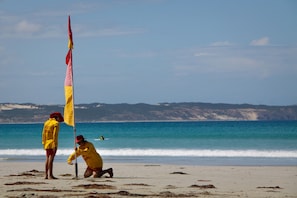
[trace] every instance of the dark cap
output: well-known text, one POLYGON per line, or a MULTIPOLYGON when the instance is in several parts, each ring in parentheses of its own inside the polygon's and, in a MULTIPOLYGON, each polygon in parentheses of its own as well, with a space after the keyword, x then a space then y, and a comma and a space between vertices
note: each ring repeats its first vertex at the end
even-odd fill
POLYGON ((82 135, 78 135, 76 138, 76 143, 78 143, 84 141, 84 137, 82 135))
POLYGON ((60 112, 55 112, 50 114, 50 118, 58 118, 59 120, 59 122, 63 122, 64 120, 64 119, 60 112))

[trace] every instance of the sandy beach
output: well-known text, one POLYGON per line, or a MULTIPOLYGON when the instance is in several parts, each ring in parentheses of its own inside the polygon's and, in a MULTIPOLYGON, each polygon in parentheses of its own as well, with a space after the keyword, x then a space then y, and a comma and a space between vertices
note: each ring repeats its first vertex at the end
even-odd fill
POLYGON ((105 168, 113 167, 114 171, 114 178, 105 177, 99 178, 83 178, 83 173, 86 167, 83 163, 78 163, 79 175, 76 179, 74 167, 66 163, 58 162, 54 163, 54 173, 58 180, 44 180, 44 163, 40 162, 0 162, 0 173, 1 185, 0 189, 1 197, 102 197, 106 198, 111 197, 297 197, 297 166, 194 166, 151 164, 131 164, 121 163, 105 164, 105 168))

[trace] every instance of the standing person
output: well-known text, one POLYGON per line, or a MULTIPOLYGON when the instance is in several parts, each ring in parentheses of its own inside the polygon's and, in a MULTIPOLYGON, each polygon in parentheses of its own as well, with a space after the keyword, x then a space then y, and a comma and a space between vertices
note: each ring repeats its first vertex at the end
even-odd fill
POLYGON ((45 172, 45 179, 57 179, 53 174, 53 163, 58 146, 58 135, 60 127, 59 122, 63 122, 64 120, 63 116, 59 112, 55 112, 50 114, 50 118, 46 121, 45 121, 42 133, 42 142, 43 146, 46 151, 45 172))
POLYGON ((76 138, 76 143, 79 144, 79 148, 75 148, 77 149, 69 156, 68 161, 67 159, 68 164, 72 165, 72 160, 73 160, 77 157, 82 156, 87 165, 87 169, 85 171, 84 176, 85 178, 90 177, 92 174, 94 178, 97 178, 102 176, 106 173, 108 173, 110 177, 113 177, 113 170, 114 169, 110 168, 106 170, 103 170, 103 161, 101 157, 97 152, 93 144, 85 140, 83 136, 79 134, 76 138))

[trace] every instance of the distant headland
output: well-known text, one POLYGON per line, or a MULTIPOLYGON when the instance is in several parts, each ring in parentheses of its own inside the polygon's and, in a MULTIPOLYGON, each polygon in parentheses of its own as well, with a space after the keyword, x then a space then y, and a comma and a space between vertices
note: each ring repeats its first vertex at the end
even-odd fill
MULTIPOLYGON (((188 102, 182 103, 170 103, 148 104, 143 103, 133 104, 129 104, 125 103, 117 104, 92 103, 88 104, 79 104, 75 105, 75 118, 76 122, 96 122, 149 121, 233 121, 280 120, 297 120, 297 105, 283 106, 254 105, 248 104, 234 104, 212 103, 188 102)), ((0 123, 41 123, 45 121, 51 112, 58 111, 63 112, 64 105, 40 105, 29 103, 0 103, 0 123)))

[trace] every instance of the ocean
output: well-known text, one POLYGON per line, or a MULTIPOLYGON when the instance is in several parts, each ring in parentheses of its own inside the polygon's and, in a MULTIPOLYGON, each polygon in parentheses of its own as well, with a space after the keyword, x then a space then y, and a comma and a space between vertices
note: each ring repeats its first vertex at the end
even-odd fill
MULTIPOLYGON (((199 165, 224 165, 257 166, 261 165, 276 166, 297 166, 297 121, 201 121, 197 122, 118 122, 96 123, 76 123, 76 134, 84 136, 88 141, 92 142, 102 157, 105 163, 137 163, 199 165), (105 140, 100 140, 99 136, 104 136, 105 140)), ((44 161, 45 155, 41 142, 41 138, 43 123, 35 124, 0 124, 0 162, 15 161, 44 161)), ((68 157, 74 150, 74 137, 73 128, 62 123, 59 134, 59 145, 57 155, 54 161, 66 161, 68 157)), ((78 162, 84 162, 79 157, 78 162)))

